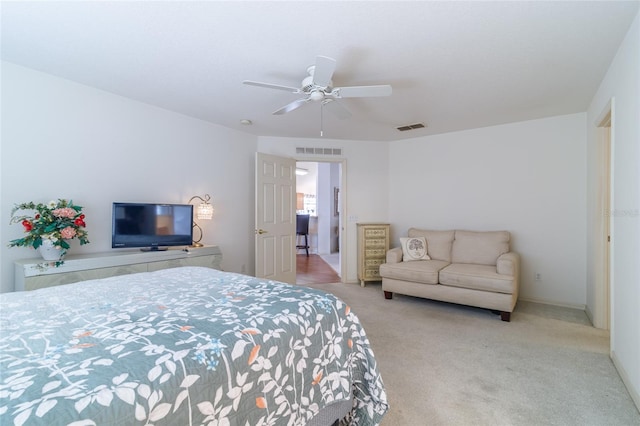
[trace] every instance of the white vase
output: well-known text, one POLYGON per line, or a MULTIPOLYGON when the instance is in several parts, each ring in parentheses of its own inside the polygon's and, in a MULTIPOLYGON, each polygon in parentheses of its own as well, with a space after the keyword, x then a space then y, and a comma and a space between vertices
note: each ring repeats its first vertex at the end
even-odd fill
POLYGON ((63 249, 59 247, 54 245, 52 241, 47 239, 43 239, 41 244, 37 250, 40 255, 44 260, 53 261, 57 261, 61 259, 63 253, 63 249))

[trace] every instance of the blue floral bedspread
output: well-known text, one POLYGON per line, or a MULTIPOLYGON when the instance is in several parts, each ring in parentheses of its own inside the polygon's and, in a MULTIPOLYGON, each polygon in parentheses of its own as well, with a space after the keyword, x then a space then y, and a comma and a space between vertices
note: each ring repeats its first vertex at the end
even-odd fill
POLYGON ((342 423, 357 425, 378 425, 388 407, 384 387, 365 333, 357 317, 344 302, 332 295, 318 290, 204 268, 185 267, 59 286, 30 292, 0 294, 0 422, 4 425, 221 425, 304 425, 326 405, 353 397, 353 410, 342 423))

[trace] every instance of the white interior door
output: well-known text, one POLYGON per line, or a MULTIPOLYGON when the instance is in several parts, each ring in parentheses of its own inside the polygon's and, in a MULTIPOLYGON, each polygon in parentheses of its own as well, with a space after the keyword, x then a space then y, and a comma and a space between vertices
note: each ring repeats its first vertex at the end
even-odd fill
POLYGON ((295 159, 286 158, 262 153, 256 153, 256 175, 255 226, 255 269, 256 277, 265 278, 294 284, 296 280, 295 246, 296 242, 295 217, 296 194, 295 159))

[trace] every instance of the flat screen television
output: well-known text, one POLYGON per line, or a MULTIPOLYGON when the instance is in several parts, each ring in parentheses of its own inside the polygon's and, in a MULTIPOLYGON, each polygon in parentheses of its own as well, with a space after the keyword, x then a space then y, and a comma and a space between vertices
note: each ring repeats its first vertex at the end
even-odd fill
POLYGON ((193 206, 189 204, 171 204, 137 203, 114 202, 112 213, 112 248, 129 248, 138 247, 144 250, 164 250, 170 246, 191 246, 193 239, 193 206))

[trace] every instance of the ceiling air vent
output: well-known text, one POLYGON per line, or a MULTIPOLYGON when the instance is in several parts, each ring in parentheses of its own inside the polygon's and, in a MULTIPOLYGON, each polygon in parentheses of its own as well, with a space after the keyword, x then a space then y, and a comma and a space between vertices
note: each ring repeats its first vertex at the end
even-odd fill
POLYGON ((417 124, 413 124, 404 126, 397 127, 397 130, 402 131, 406 131, 418 129, 427 127, 424 124, 420 123, 415 123, 417 124))
POLYGON ((309 155, 337 156, 342 156, 342 148, 332 148, 296 147, 296 154, 309 155))

